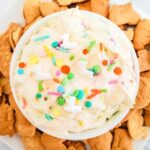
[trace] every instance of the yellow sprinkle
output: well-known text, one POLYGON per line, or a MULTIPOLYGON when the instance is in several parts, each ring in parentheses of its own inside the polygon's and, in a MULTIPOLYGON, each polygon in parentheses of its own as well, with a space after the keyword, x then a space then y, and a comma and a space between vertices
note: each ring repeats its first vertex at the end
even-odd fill
POLYGON ((50 57, 54 56, 55 54, 51 52, 48 46, 46 45, 44 45, 44 49, 47 55, 50 57))
POLYGON ((38 56, 36 55, 32 55, 31 57, 30 55, 29 62, 31 64, 37 64, 39 60, 38 56))
POLYGON ((57 59, 56 61, 56 65, 57 67, 61 67, 63 64, 63 60, 61 59, 57 59))
POLYGON ((52 115, 55 117, 59 117, 61 113, 60 111, 61 110, 57 108, 53 108, 52 111, 52 115))
POLYGON ((79 124, 80 126, 84 126, 85 123, 83 122, 85 121, 79 120, 79 124))
POLYGON ((76 99, 75 104, 78 104, 76 105, 80 104, 80 100, 76 99))
POLYGON ((84 90, 86 97, 88 95, 89 91, 87 87, 84 89, 84 90))

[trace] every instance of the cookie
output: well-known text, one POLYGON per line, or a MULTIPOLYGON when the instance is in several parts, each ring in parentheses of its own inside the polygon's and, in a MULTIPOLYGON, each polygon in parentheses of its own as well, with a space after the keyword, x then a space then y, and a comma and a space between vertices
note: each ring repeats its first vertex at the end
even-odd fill
POLYGON ((40 5, 40 9, 42 16, 46 16, 56 12, 59 11, 60 8, 58 4, 57 3, 52 1, 53 2, 41 2, 40 5))
POLYGON ((142 77, 140 79, 140 83, 137 97, 136 98, 135 105, 133 106, 137 109, 140 109, 146 107, 150 102, 150 92, 149 94, 150 88, 150 79, 142 77))
POLYGON ((138 110, 133 114, 132 118, 129 119, 127 123, 128 129, 130 135, 133 139, 137 139, 146 138, 147 136, 147 127, 145 127, 143 126, 144 120, 142 114, 142 110, 138 110))
POLYGON ((41 142, 41 134, 37 132, 36 133, 34 136, 30 137, 25 137, 25 136, 21 138, 25 146, 25 150, 45 150, 45 149, 41 142))
POLYGON ((93 0, 89 1, 91 2, 91 11, 99 14, 106 17, 108 16, 109 8, 109 0, 93 0))
POLYGON ((12 53, 10 52, 3 52, 5 53, 0 53, 0 72, 4 75, 2 76, 8 77, 9 75, 10 61, 11 61, 12 53))
POLYGON ((4 103, 3 102, 0 106, 0 135, 8 135, 12 136, 15 132, 14 127, 14 114, 13 110, 8 104, 4 103))
POLYGON ((66 140, 61 139, 48 135, 45 133, 43 133, 41 137, 41 140, 43 144, 47 150, 66 150, 66 146, 62 143, 66 140))
POLYGON ((38 0, 25 0, 23 11, 25 19, 27 24, 31 24, 33 22, 41 15, 40 12, 40 1, 38 0))
POLYGON ((132 140, 127 130, 125 129, 118 129, 120 128, 114 130, 114 140, 113 141, 111 150, 124 150, 122 149, 127 150, 132 150, 133 148, 132 144, 132 140))
POLYGON ((144 19, 140 21, 137 26, 135 30, 135 34, 133 42, 134 44, 135 49, 138 50, 144 49, 145 45, 150 44, 150 19, 144 19))
POLYGON ((135 25, 140 21, 140 17, 138 13, 137 12, 133 10, 131 3, 127 3, 129 4, 119 5, 112 5, 109 10, 109 19, 115 23, 115 24, 120 25, 128 24, 131 25, 135 25))
POLYGON ((88 144, 89 143, 92 150, 110 150, 111 148, 112 139, 113 139, 111 132, 108 132, 100 136, 93 138, 87 140, 88 144))
POLYGON ((139 63, 140 71, 141 72, 149 71, 150 69, 150 52, 148 50, 144 49, 142 50, 141 50, 137 52, 138 58, 139 63))

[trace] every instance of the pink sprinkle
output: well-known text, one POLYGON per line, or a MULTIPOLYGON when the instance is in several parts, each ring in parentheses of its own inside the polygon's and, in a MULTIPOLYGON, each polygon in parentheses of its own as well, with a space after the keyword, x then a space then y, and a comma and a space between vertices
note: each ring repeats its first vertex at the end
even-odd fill
POLYGON ((110 62, 110 64, 113 64, 114 62, 115 61, 111 59, 110 62))
POLYGON ((23 108, 26 108, 27 104, 27 100, 26 102, 25 98, 23 98, 23 108))
POLYGON ((63 45, 63 41, 60 41, 58 44, 58 45, 60 48, 62 43, 63 45))
POLYGON ((57 96, 61 96, 63 94, 59 92, 55 92, 49 91, 48 94, 57 96))
POLYGON ((56 72, 56 76, 60 76, 61 73, 58 69, 56 72))
POLYGON ((116 80, 113 80, 109 81, 109 84, 117 84, 119 82, 116 80))

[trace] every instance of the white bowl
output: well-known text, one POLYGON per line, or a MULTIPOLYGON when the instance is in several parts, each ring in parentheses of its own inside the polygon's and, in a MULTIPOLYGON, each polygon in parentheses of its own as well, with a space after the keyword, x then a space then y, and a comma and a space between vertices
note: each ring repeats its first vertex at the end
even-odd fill
MULTIPOLYGON (((45 132, 50 135, 60 138, 74 140, 81 140, 90 138, 95 137, 104 133, 115 127, 126 115, 129 112, 130 108, 127 108, 127 109, 113 116, 112 118, 99 128, 89 130, 79 133, 69 133, 66 135, 59 134, 54 131, 46 131, 42 128, 38 127, 41 131, 45 132)), ((13 81, 14 71, 18 60, 21 54, 22 49, 27 42, 30 38, 32 34, 33 34, 45 23, 52 18, 57 16, 61 14, 61 13, 65 13, 65 11, 61 11, 48 16, 33 24, 28 30, 22 37, 16 47, 12 57, 10 68, 10 82, 13 95, 16 102, 21 111, 28 120, 32 123, 25 113, 24 113, 23 109, 19 106, 17 98, 15 91, 15 88, 12 82, 13 81)), ((98 18, 102 21, 106 23, 111 25, 111 27, 117 31, 120 35, 124 41, 125 41, 129 44, 133 61, 134 66, 134 70, 136 74, 136 80, 137 80, 136 84, 136 88, 135 88, 133 100, 135 100, 137 94, 139 82, 139 66, 136 54, 132 44, 128 39, 124 33, 113 23, 104 17, 94 13, 86 11, 80 11, 86 15, 91 15, 98 18)), ((69 11, 71 10, 66 10, 69 11)))

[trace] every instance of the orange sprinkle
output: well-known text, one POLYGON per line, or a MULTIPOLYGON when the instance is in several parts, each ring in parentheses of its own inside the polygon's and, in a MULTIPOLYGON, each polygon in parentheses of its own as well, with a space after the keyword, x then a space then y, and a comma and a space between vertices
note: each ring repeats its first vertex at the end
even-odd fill
POLYGON ((102 63, 105 67, 106 66, 108 65, 108 61, 107 60, 103 60, 102 63))
POLYGON ((27 65, 23 62, 20 62, 19 64, 19 68, 23 68, 27 65))
POLYGON ((100 93, 102 92, 98 89, 92 89, 91 91, 95 93, 100 93))
POLYGON ((95 92, 90 95, 86 97, 87 99, 91 99, 96 96, 99 92, 95 92))
POLYGON ((86 49, 84 49, 83 52, 84 55, 88 54, 88 50, 86 49))
POLYGON ((116 75, 120 75, 122 73, 122 69, 120 67, 116 67, 114 70, 114 72, 116 75))
POLYGON ((57 83, 61 83, 59 79, 55 78, 53 78, 53 82, 54 81, 57 83))
POLYGON ((68 74, 70 71, 70 67, 67 65, 63 65, 61 68, 61 70, 64 74, 68 74))

